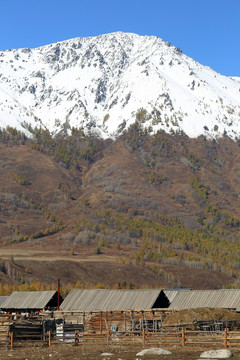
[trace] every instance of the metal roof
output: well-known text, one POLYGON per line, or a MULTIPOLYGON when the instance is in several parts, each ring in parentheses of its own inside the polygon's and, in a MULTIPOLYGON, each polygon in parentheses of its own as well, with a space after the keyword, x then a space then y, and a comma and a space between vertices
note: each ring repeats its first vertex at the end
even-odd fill
POLYGON ((105 311, 137 309, 151 309, 158 298, 162 290, 116 290, 94 289, 73 289, 68 295, 60 306, 60 310, 67 311, 72 311, 76 310, 89 311, 98 310, 105 311))
POLYGON ((235 309, 240 312, 240 289, 220 289, 218 290, 192 290, 188 291, 186 290, 182 291, 178 291, 175 297, 173 298, 169 307, 173 309, 187 309, 203 307, 224 308, 235 309))
POLYGON ((0 308, 2 308, 2 306, 6 300, 7 300, 9 296, 0 296, 0 308))
POLYGON ((7 297, 6 301, 4 303, 1 307, 3 309, 43 309, 49 302, 56 293, 56 291, 14 291, 11 295, 7 297))
POLYGON ((179 291, 188 291, 192 289, 186 288, 176 288, 170 289, 168 288, 163 290, 164 293, 168 299, 170 303, 171 303, 179 291))
POLYGON ((168 299, 170 303, 171 303, 179 291, 180 290, 176 290, 166 289, 168 290, 163 290, 164 293, 168 299))

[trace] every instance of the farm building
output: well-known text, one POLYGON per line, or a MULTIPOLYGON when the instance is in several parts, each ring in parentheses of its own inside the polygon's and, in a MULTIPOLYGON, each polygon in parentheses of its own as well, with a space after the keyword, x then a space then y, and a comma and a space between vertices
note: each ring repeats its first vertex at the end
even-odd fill
POLYGON ((3 304, 1 306, 2 311, 15 312, 31 312, 40 311, 44 309, 50 309, 57 308, 58 304, 58 295, 57 291, 14 291, 11 295, 7 297, 3 304))
POLYGON ((165 291, 165 295, 170 297, 169 298, 170 303, 169 308, 175 310, 179 310, 197 308, 218 308, 233 309, 240 312, 240 289, 220 289, 218 290, 180 290, 169 294, 169 290, 165 291))
POLYGON ((53 313, 55 317, 63 318, 67 321, 74 323, 83 323, 85 331, 101 332, 111 329, 117 329, 123 331, 143 330, 143 328, 157 331, 161 326, 161 324, 168 312, 169 300, 161 289, 147 290, 114 290, 92 289, 73 289, 60 306, 60 311, 53 313))
POLYGON ((169 305, 169 301, 163 291, 158 289, 154 290, 114 290, 92 289, 73 289, 68 295, 60 306, 60 310, 67 311, 79 310, 84 311, 101 310, 100 311, 133 310, 140 309, 167 308, 169 305))

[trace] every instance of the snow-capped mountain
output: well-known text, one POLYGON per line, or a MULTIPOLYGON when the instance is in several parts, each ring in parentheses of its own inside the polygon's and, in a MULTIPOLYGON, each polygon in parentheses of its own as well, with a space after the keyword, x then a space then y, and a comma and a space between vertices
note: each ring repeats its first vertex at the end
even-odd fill
POLYGON ((203 134, 209 137, 218 137, 225 134, 233 138, 240 137, 240 83, 239 78, 226 77, 182 54, 181 50, 155 36, 139 36, 135 34, 118 32, 110 34, 86 38, 77 38, 33 49, 24 48, 0 52, 0 127, 12 126, 22 130, 29 124, 33 127, 47 127, 53 134, 72 126, 96 132, 104 138, 116 136, 137 119, 154 132, 160 129, 170 132, 184 131, 188 136, 193 137, 203 134))

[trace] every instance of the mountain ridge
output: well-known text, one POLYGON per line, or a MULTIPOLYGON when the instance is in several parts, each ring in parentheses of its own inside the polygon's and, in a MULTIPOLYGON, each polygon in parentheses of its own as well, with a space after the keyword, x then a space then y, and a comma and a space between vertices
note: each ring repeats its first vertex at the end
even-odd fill
POLYGON ((239 137, 240 102, 239 97, 240 88, 238 79, 224 76, 184 55, 181 50, 155 36, 141 36, 130 33, 117 32, 94 37, 76 38, 43 46, 35 49, 23 49, 0 51, 0 126, 4 128, 9 125, 29 134, 28 130, 37 126, 49 129, 53 135, 70 127, 82 128, 86 132, 96 133, 103 138, 115 138, 137 120, 154 133, 161 129, 169 133, 185 132, 189 137, 205 136, 209 138, 217 138, 226 135, 234 139, 239 137))

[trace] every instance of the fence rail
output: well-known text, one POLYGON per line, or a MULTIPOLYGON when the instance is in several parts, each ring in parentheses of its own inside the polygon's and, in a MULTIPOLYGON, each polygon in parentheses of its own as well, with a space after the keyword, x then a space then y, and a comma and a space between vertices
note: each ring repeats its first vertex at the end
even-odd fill
MULTIPOLYGON (((169 346, 174 345, 182 347, 197 345, 199 346, 204 345, 222 346, 225 348, 237 346, 240 347, 240 331, 230 331, 226 329, 223 331, 198 331, 182 329, 174 332, 148 332, 144 330, 140 331, 132 331, 120 332, 107 330, 109 331, 98 333, 86 333, 75 330, 75 333, 59 334, 49 331, 45 336, 40 339, 45 345, 50 347, 54 343, 71 343, 79 346, 87 344, 96 345, 132 344, 136 345, 138 344, 145 348, 146 346, 157 345, 162 345, 169 346)), ((25 338, 23 337, 14 339, 14 333, 10 332, 7 337, 8 346, 12 349, 16 343, 21 343, 24 339, 32 342, 30 334, 26 334, 25 338)))

